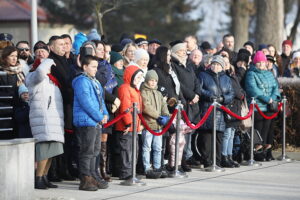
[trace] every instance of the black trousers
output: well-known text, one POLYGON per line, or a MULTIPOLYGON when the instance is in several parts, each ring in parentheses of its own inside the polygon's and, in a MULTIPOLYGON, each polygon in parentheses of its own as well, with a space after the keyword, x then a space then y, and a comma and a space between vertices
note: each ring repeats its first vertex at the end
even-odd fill
MULTIPOLYGON (((198 131, 199 137, 200 137, 198 141, 199 141, 198 145, 200 153, 201 153, 202 159, 205 162, 212 162, 212 156, 213 142, 212 144, 213 137, 212 130, 200 130, 198 131)), ((216 134, 216 159, 217 163, 219 163, 221 159, 222 141, 223 132, 217 131, 216 134)))
POLYGON ((101 146, 101 132, 102 128, 100 127, 81 127, 75 129, 75 133, 77 138, 79 149, 79 168, 80 176, 92 176, 95 178, 97 177, 96 170, 96 157, 99 155, 101 146))
MULTIPOLYGON (((273 144, 274 133, 275 119, 269 120, 268 120, 264 118, 257 112, 255 112, 254 128, 259 132, 261 136, 263 141, 261 142, 264 144, 273 144)), ((265 115, 269 116, 275 113, 268 112, 264 112, 265 115)))
MULTIPOLYGON (((133 162, 132 153, 132 148, 133 136, 132 132, 128 132, 128 133, 124 135, 123 132, 119 132, 119 131, 115 134, 118 134, 118 140, 120 147, 120 153, 121 161, 119 177, 120 179, 124 179, 129 177, 132 176, 132 160, 133 162)), ((137 144, 136 151, 138 155, 138 136, 137 138, 137 144)), ((136 158, 138 157, 137 155, 136 158)))

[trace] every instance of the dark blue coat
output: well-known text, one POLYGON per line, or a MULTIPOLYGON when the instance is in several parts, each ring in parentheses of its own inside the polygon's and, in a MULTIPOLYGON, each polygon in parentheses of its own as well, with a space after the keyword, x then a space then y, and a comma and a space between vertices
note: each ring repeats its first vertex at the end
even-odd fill
MULTIPOLYGON (((233 99, 235 95, 232 86, 230 78, 224 72, 216 73, 210 70, 200 72, 198 77, 201 87, 201 94, 199 106, 200 106, 200 113, 201 118, 203 117, 212 103, 213 103, 212 98, 215 97, 219 97, 223 96, 224 100, 221 104, 225 105, 229 104, 233 99)), ((217 121, 216 130, 223 132, 226 128, 223 110, 217 109, 216 117, 217 121)), ((213 130, 213 111, 207 120, 199 129, 209 130, 213 130)))

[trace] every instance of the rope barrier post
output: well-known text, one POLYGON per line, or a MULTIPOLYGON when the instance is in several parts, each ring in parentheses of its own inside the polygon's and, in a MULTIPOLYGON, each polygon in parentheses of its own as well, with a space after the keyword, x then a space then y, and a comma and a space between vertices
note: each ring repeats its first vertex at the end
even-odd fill
POLYGON ((178 168, 179 162, 179 146, 180 130, 181 112, 183 109, 183 104, 182 106, 181 101, 178 101, 178 105, 177 106, 178 112, 176 118, 176 131, 175 148, 175 172, 173 176, 170 177, 175 178, 187 178, 187 175, 182 174, 184 173, 179 172, 178 168))
POLYGON ((286 96, 284 96, 282 101, 283 103, 283 133, 282 138, 283 136, 282 141, 282 155, 277 158, 278 160, 283 161, 290 162, 293 160, 291 159, 287 156, 286 155, 286 100, 287 102, 286 96))
POLYGON ((143 186, 147 184, 143 182, 137 178, 136 177, 136 159, 137 154, 136 150, 137 144, 137 115, 138 111, 137 107, 137 103, 133 103, 133 116, 132 114, 133 120, 133 124, 132 141, 132 178, 123 182, 121 182, 121 185, 132 186, 143 186))
POLYGON ((217 104, 216 99, 213 99, 213 106, 214 104, 213 113, 213 127, 212 142, 213 146, 212 153, 213 162, 212 166, 209 167, 204 169, 205 171, 210 172, 221 172, 225 171, 225 169, 220 167, 216 165, 216 113, 217 109, 216 111, 217 104))
MULTIPOLYGON (((251 126, 251 136, 250 140, 251 138, 250 153, 250 160, 246 161, 247 162, 242 163, 242 165, 247 166, 261 166, 262 164, 258 162, 257 163, 254 159, 254 130, 255 132, 254 123, 254 112, 255 114, 254 110, 252 113, 251 126)), ((256 102, 255 102, 254 97, 252 97, 251 104, 253 104, 253 107, 254 105, 256 102)))

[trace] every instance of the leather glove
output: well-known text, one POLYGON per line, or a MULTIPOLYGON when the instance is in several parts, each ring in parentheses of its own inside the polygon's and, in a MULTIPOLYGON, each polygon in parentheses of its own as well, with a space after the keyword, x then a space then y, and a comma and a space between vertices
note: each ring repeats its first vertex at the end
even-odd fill
POLYGON ((164 126, 167 124, 170 118, 169 116, 160 116, 157 120, 158 124, 164 126))

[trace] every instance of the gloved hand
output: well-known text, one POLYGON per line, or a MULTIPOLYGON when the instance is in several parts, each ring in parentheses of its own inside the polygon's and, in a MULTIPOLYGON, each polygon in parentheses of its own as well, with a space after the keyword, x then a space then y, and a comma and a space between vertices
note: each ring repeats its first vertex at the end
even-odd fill
POLYGON ((160 116, 157 120, 158 124, 164 126, 166 125, 170 118, 169 116, 160 116))
POLYGON ((218 103, 223 103, 224 101, 224 100, 223 96, 219 96, 221 97, 217 97, 217 99, 216 99, 218 103))

